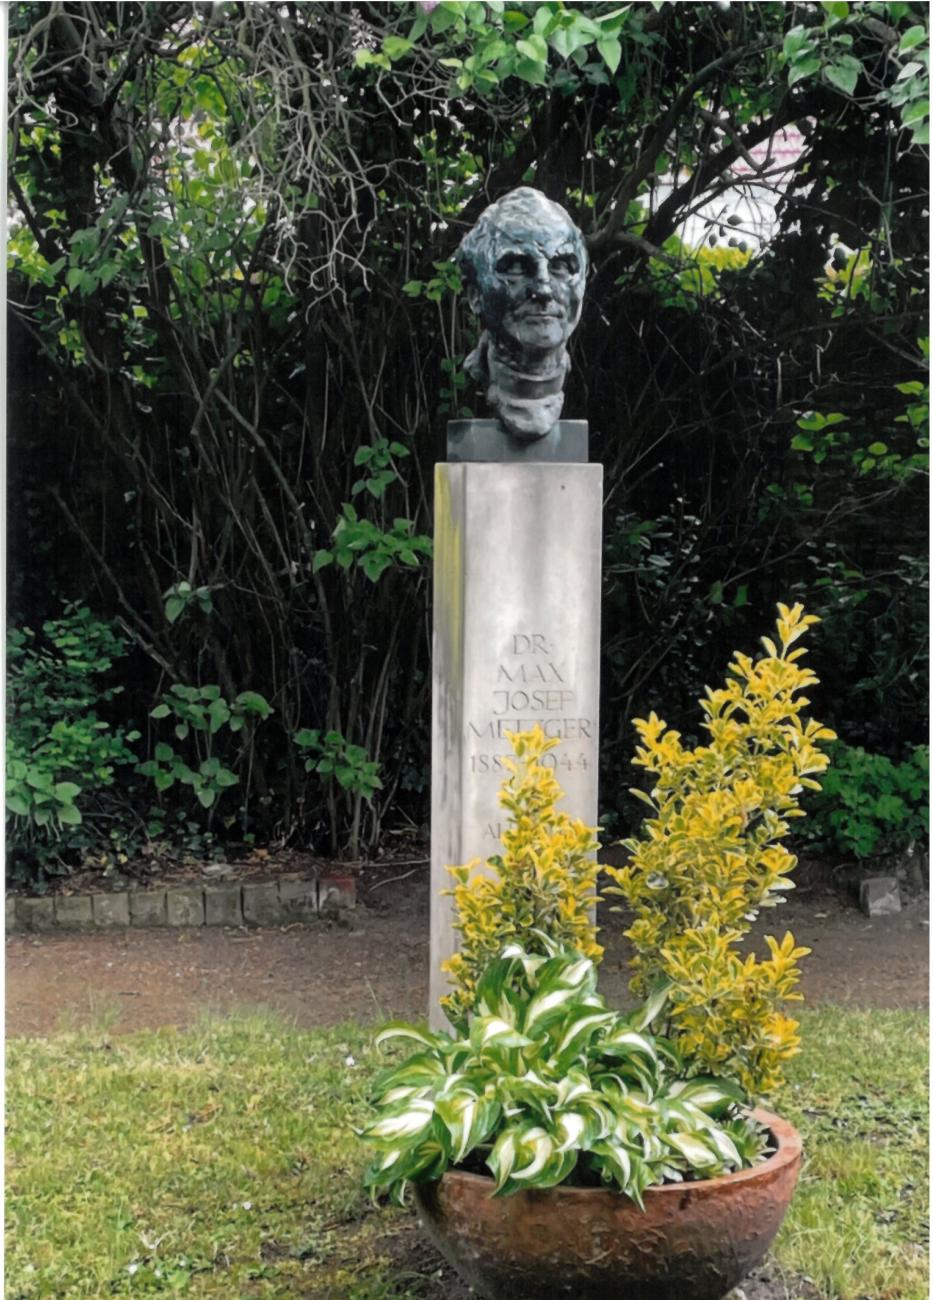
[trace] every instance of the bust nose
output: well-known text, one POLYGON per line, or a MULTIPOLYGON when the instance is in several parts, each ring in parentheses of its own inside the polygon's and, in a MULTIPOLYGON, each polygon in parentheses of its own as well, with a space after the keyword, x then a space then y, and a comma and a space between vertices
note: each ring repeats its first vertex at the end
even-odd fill
POLYGON ((535 271, 529 289, 529 295, 536 300, 547 300, 553 297, 553 292, 549 267, 546 259, 542 258, 537 261, 535 271))

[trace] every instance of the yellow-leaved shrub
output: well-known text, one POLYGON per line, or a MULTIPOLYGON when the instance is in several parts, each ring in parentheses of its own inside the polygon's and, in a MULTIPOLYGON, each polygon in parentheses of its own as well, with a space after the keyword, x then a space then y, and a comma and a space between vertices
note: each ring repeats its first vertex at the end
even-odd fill
POLYGON ((815 778, 830 763, 818 744, 835 739, 833 731, 801 715, 810 702, 802 693, 818 679, 799 663, 806 650, 796 644, 817 619, 796 606, 778 605, 777 641, 764 637, 765 656, 754 662, 745 654, 735 654, 724 689, 708 690, 701 702, 710 743, 690 749, 655 714, 634 723, 641 741, 633 761, 655 777, 651 794, 633 790, 653 808, 640 837, 623 842, 631 857, 624 868, 608 870, 631 908, 637 918, 626 932, 634 947, 632 990, 641 998, 660 982, 669 983, 668 1030, 691 1072, 733 1077, 753 1096, 772 1091, 781 1081, 783 1063, 798 1051, 797 1023, 779 1010, 783 1001, 799 999, 797 961, 807 953, 788 932, 780 943, 768 936, 769 957, 762 960, 736 950, 761 908, 774 906, 793 884, 787 877, 797 861, 782 843, 792 818, 803 815, 797 799, 804 788, 820 789, 815 778))
POLYGON ((455 929, 460 933, 460 950, 441 967, 449 976, 453 991, 440 1001, 452 1025, 463 1025, 472 1009, 476 983, 488 963, 512 940, 518 940, 528 952, 548 953, 535 934, 535 930, 554 942, 567 944, 597 962, 604 951, 596 941, 595 908, 598 844, 594 829, 555 808, 563 792, 551 769, 541 761, 560 742, 546 737, 540 725, 527 732, 507 734, 516 759, 503 761, 510 774, 502 786, 498 799, 507 815, 507 825, 501 837, 502 853, 486 860, 486 873, 477 870, 480 860, 448 869, 456 882, 452 890, 456 911, 455 929))

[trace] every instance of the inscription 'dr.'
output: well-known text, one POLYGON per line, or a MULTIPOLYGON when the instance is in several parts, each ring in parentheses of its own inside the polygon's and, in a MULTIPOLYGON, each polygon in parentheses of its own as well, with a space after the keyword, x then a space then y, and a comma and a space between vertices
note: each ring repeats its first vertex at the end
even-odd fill
MULTIPOLYGON (((565 689, 564 675, 550 658, 543 661, 522 662, 509 668, 501 662, 497 670, 497 681, 501 687, 492 692, 495 703, 494 715, 501 715, 507 712, 532 708, 547 711, 563 711, 572 700, 575 692, 565 689), (509 687, 542 686, 555 689, 526 691, 501 688, 502 683, 507 683, 509 687)), ((512 654, 550 655, 545 638, 539 634, 531 636, 517 634, 512 637, 512 654)))

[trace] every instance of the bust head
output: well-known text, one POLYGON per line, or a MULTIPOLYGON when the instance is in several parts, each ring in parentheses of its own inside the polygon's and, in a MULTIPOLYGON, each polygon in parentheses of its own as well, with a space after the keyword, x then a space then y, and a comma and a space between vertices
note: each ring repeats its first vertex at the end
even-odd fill
POLYGON ((549 432, 560 416, 564 375, 569 367, 565 344, 580 318, 588 259, 582 235, 565 210, 535 189, 524 187, 514 190, 487 208, 461 244, 456 257, 465 281, 470 306, 479 317, 484 333, 476 350, 467 360, 467 369, 486 390, 488 400, 507 429, 520 438, 539 437, 549 432))

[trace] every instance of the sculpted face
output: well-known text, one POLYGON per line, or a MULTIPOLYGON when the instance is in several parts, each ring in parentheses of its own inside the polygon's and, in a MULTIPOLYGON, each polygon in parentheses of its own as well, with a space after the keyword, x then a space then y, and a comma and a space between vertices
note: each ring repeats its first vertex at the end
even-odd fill
POLYGON ((461 245, 460 261, 465 270, 470 304, 496 342, 534 367, 546 354, 564 347, 580 317, 586 271, 586 253, 582 237, 563 208, 528 187, 514 191, 488 209, 461 245))
POLYGON ((471 295, 471 303, 478 312, 484 328, 515 345, 516 351, 545 352, 565 345, 578 321, 582 305, 583 276, 580 255, 567 228, 546 232, 531 232, 515 222, 492 232, 492 271, 486 286, 471 295))
POLYGON ((545 437, 559 420, 563 399, 563 384, 570 363, 565 346, 580 317, 587 267, 587 254, 582 234, 562 207, 528 186, 511 192, 488 208, 462 242, 456 258, 463 273, 470 306, 479 316, 484 331, 476 348, 465 361, 466 369, 485 391, 487 401, 508 433, 523 440, 545 437))

